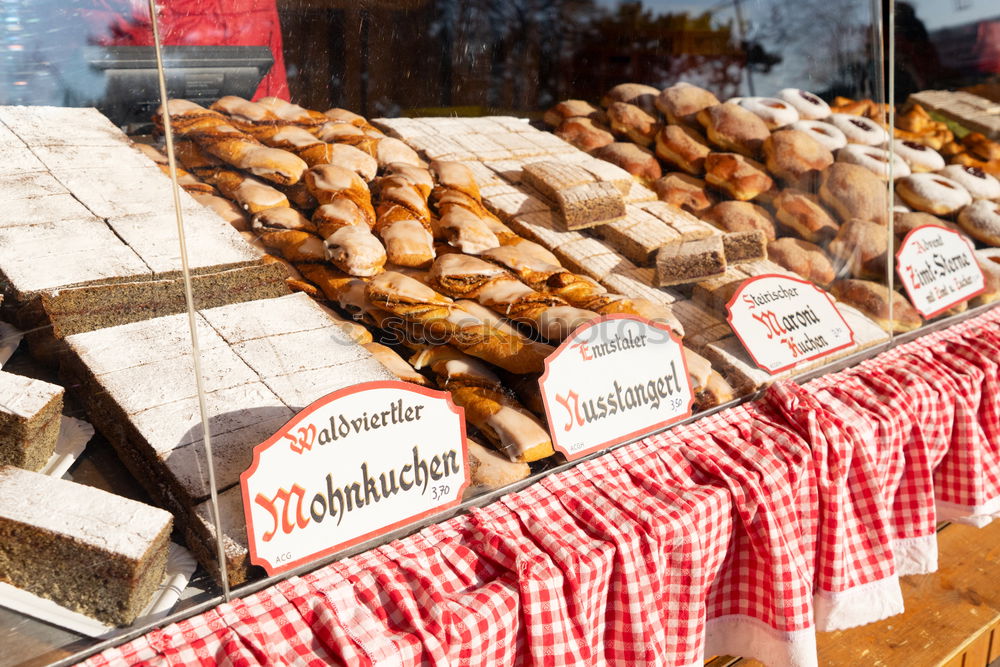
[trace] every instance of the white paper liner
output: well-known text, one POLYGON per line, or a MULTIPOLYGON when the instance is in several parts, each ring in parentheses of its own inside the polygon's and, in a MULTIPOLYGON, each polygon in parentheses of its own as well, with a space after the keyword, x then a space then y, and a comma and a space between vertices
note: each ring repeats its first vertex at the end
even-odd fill
POLYGON ((93 426, 87 422, 63 415, 61 419, 60 434, 51 457, 39 472, 49 476, 61 478, 69 469, 82 453, 95 432, 93 426))
POLYGON ((990 523, 994 517, 1000 515, 1000 497, 994 497, 982 505, 974 506, 969 506, 938 500, 936 501, 937 521, 946 521, 971 525, 980 528, 984 527, 990 523))
MULTIPOLYGON (((32 594, 5 583, 0 583, 0 605, 19 613, 88 637, 101 638, 115 634, 118 630, 113 626, 105 625, 94 619, 61 606, 52 601, 32 594)), ((135 621, 135 625, 153 622, 166 616, 176 603, 195 570, 197 562, 188 550, 174 543, 169 543, 165 576, 149 604, 135 621)))
POLYGON ((897 575, 902 576, 934 573, 938 567, 938 543, 936 534, 919 537, 893 540, 893 550, 897 575))
POLYGON ((22 339, 23 333, 8 323, 4 322, 0 322, 0 369, 7 362, 16 350, 22 339))
POLYGON ((814 620, 817 631, 836 631, 879 621, 890 616, 902 613, 904 609, 902 594, 897 574, 883 579, 854 587, 840 592, 819 591, 814 596, 814 620))
POLYGON ((729 655, 756 659, 770 667, 816 667, 818 663, 815 628, 811 628, 789 632, 779 631, 756 619, 745 615, 728 615, 709 620, 706 624, 705 655, 729 655))

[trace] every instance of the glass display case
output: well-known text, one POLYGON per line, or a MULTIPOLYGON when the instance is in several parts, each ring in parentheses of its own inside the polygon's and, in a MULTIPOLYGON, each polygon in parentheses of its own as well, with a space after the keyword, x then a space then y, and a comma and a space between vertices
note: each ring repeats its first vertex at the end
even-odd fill
MULTIPOLYGON (((986 197, 999 151, 989 138, 996 105, 997 13, 983 0, 963 0, 947 16, 932 2, 734 0, 721 2, 515 0, 266 0, 158 3, 153 16, 143 2, 46 3, 4 2, 0 143, 7 156, 0 179, 8 204, 0 219, 0 269, 6 342, 25 332, 4 370, 12 384, 36 377, 62 399, 62 437, 85 441, 50 474, 142 504, 121 509, 120 541, 134 543, 129 510, 171 519, 171 528, 142 533, 151 551, 131 560, 186 575, 175 597, 97 629, 0 599, 0 636, 17 662, 70 661, 182 617, 487 502, 582 459, 557 446, 555 411, 540 379, 551 361, 594 321, 649 321, 676 344, 690 401, 655 426, 693 419, 749 399, 775 380, 815 376, 867 358, 910 336, 986 307, 1000 294, 1000 257, 988 229, 1000 192, 986 197), (461 409, 468 438, 459 468, 470 484, 448 484, 450 500, 327 542, 286 567, 263 566, 245 518, 256 500, 246 489, 266 446, 287 436, 299 455, 316 443, 283 435, 360 386, 379 391, 398 382, 461 409), (939 179, 946 159, 982 189, 946 213, 919 181, 939 179), (913 256, 922 247, 950 249, 949 285, 969 281, 914 308, 914 275, 934 284, 935 255, 913 256), (930 89, 968 88, 946 96, 930 89)), ((297 513, 271 511, 275 526, 314 523, 352 506, 349 480, 313 497, 300 489, 297 513)), ((56 507, 30 516, 0 507, 0 518, 48 535, 56 507)), ((588 456, 653 432, 638 425, 600 439, 588 456)), ((43 568, 15 581, 43 598, 55 595, 43 568)), ((364 430, 398 419, 361 400, 364 430)), ((367 459, 354 506, 373 505, 367 459)), ((5 490, 0 477, 0 504, 19 505, 5 490)), ((374 501, 391 496, 385 475, 374 501)), ((604 377, 582 375, 578 392, 604 377)), ((98 614, 72 596, 61 603, 98 614)), ((160 593, 134 592, 144 606, 160 593)), ((82 493, 67 480, 55 493, 82 493)), ((112 549, 95 562, 123 559, 112 549)))

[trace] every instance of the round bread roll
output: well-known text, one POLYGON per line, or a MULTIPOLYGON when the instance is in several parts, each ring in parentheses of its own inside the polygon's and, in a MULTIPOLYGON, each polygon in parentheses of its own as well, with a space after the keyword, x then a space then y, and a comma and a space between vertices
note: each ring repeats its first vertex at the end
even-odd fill
POLYGON ((613 132, 625 136, 630 140, 641 146, 647 147, 652 144, 660 126, 656 118, 638 106, 624 102, 612 102, 607 108, 608 121, 613 132))
POLYGON ((775 223, 766 209, 750 202, 740 201, 723 201, 710 208, 701 215, 702 219, 711 223, 727 232, 740 232, 758 230, 764 234, 768 241, 772 241, 776 238, 775 223))
POLYGON ((666 125, 657 133, 655 141, 655 153, 657 157, 673 164, 692 175, 701 175, 704 170, 704 161, 710 151, 705 138, 693 129, 680 125, 666 125))
POLYGON ((609 130, 591 118, 575 117, 564 120, 554 132, 556 136, 585 152, 590 152, 614 142, 614 137, 609 130))
POLYGON ((816 196, 806 192, 790 188, 783 191, 776 197, 772 203, 778 221, 784 226, 804 240, 814 243, 826 243, 836 235, 839 229, 838 223, 819 202, 816 196))
POLYGON ((655 115, 656 111, 655 102, 660 93, 659 89, 648 85, 633 83, 624 83, 615 86, 600 100, 601 107, 609 108, 614 102, 623 102, 637 106, 648 114, 655 115))
POLYGON ((954 231, 958 231, 958 227, 952 223, 927 213, 916 211, 909 211, 907 212, 895 212, 894 216, 893 233, 900 242, 913 230, 926 225, 938 225, 954 231))
POLYGON ((822 202, 833 210, 842 221, 858 218, 887 224, 887 194, 885 182, 863 167, 849 163, 835 162, 822 173, 819 191, 822 202))
POLYGON ((663 90, 657 97, 655 101, 656 108, 667 118, 670 123, 679 123, 691 125, 696 124, 696 116, 702 109, 720 104, 717 97, 709 91, 685 82, 681 82, 663 90))
POLYGON ((771 135, 765 123, 756 115, 737 104, 728 102, 703 109, 697 115, 697 119, 705 129, 709 141, 725 151, 731 151, 752 158, 758 155, 764 141, 771 135))
POLYGON ((701 179, 678 172, 671 172, 653 182, 651 186, 660 200, 696 214, 709 208, 713 205, 714 201, 708 192, 706 183, 701 179))
POLYGON ((950 165, 940 170, 939 174, 955 181, 967 189, 974 199, 989 199, 993 200, 1000 199, 1000 181, 991 175, 976 167, 960 165, 950 165))
POLYGON ((835 280, 829 290, 836 299, 861 311, 885 330, 891 333, 904 333, 918 328, 922 323, 922 319, 914 307, 898 292, 890 291, 886 286, 876 282, 854 279, 835 280), (892 318, 890 318, 890 302, 892 318))
POLYGON ((649 184, 662 176, 662 170, 658 161, 651 151, 631 143, 619 142, 614 142, 593 150, 592 155, 612 163, 628 172, 644 184, 649 184))
POLYGON ((811 190, 820 172, 833 163, 834 159, 830 151, 806 133, 792 129, 774 131, 762 144, 768 168, 772 174, 792 186, 811 190))
POLYGON ((961 229, 977 240, 991 246, 1000 246, 1000 203, 988 200, 978 200, 962 210, 958 217, 958 223, 961 229))
POLYGON ((820 286, 825 286, 834 280, 836 274, 833 266, 828 257, 818 245, 790 237, 786 237, 768 242, 768 259, 812 282, 820 286))
POLYGON ((859 219, 853 219, 845 222, 829 245, 828 250, 837 263, 837 267, 846 266, 854 278, 882 279, 886 276, 887 264, 887 252, 889 245, 889 229, 884 225, 859 219))
POLYGON ((895 190, 906 203, 913 209, 937 215, 949 215, 955 213, 964 207, 972 203, 972 196, 964 187, 955 181, 937 174, 927 173, 918 173, 896 180, 895 190))
POLYGON ((710 153, 705 160, 706 175, 705 179, 710 184, 724 191, 733 198, 743 201, 751 200, 770 189, 774 183, 762 164, 737 153, 710 153))
POLYGON ((605 122, 605 116, 602 110, 583 100, 570 99, 560 102, 545 112, 543 116, 543 122, 552 127, 558 127, 565 120, 571 118, 588 118, 594 121, 601 122, 605 122))
POLYGON ((975 251, 978 263, 983 272, 985 285, 985 290, 968 304, 973 307, 1000 300, 1000 249, 990 248, 975 251))

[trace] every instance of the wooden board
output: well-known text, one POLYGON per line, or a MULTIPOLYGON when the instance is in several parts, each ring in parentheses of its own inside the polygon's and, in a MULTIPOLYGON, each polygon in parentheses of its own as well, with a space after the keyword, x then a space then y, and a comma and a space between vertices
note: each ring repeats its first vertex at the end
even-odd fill
MULTIPOLYGON (((881 621, 849 630, 818 634, 817 640, 820 665, 824 667, 919 665, 929 667, 985 667, 1000 657, 1000 521, 981 529, 952 523, 939 533, 939 571, 935 574, 904 577, 901 581, 906 612, 881 621)), ((762 667, 761 663, 753 660, 740 660, 737 667, 762 667)))

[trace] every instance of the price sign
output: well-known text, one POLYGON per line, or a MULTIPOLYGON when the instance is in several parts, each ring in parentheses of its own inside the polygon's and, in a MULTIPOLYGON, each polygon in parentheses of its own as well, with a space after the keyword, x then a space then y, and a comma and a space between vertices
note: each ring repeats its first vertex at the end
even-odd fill
POLYGON ((669 425, 691 414, 693 394, 680 341, 668 327, 632 316, 613 314, 591 321, 579 328, 546 359, 546 369, 539 382, 554 446, 571 460, 669 425))
POLYGON ((464 412, 452 403, 449 394, 398 381, 363 383, 328 395, 306 407, 268 440, 255 447, 252 466, 240 476, 252 562, 275 574, 402 526, 457 504, 470 481, 465 436, 464 412))
POLYGON ((838 310, 829 294, 807 281, 774 274, 765 274, 745 281, 727 305, 727 321, 757 366, 771 373, 776 373, 793 367, 801 362, 817 359, 854 344, 854 333, 838 310))
POLYGON ((971 241, 958 232, 936 225, 925 225, 912 230, 906 236, 897 253, 897 272, 912 304, 924 318, 931 318, 964 301, 979 295, 985 288, 984 276, 976 258, 971 241))

